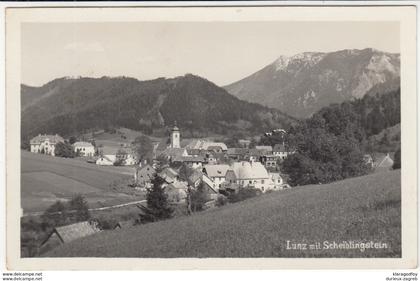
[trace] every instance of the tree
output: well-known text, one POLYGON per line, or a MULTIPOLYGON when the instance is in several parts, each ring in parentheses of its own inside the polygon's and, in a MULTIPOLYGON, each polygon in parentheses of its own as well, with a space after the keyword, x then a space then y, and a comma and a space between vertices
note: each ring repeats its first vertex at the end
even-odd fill
POLYGON ((74 144, 77 140, 78 139, 74 136, 71 136, 69 139, 69 143, 72 144, 74 144))
POLYGON ((85 221, 89 219, 90 219, 90 215, 88 203, 87 202, 83 195, 79 194, 77 194, 69 201, 68 205, 68 209, 75 212, 72 216, 74 222, 85 221))
POLYGON ((55 156, 57 156, 67 158, 73 158, 75 157, 75 153, 72 146, 69 143, 65 142, 60 142, 56 144, 54 154, 55 152, 55 156))
POLYGON ((401 169, 401 150, 400 148, 395 152, 394 159, 393 169, 401 169))
POLYGON ((180 179, 184 181, 188 181, 189 177, 193 174, 195 170, 187 165, 188 164, 183 163, 179 170, 179 175, 180 179))
POLYGON ((136 137, 132 144, 133 144, 133 148, 135 153, 136 153, 137 159, 139 159, 139 161, 143 161, 145 160, 149 163, 151 163, 153 156, 153 146, 151 141, 149 137, 142 135, 143 136, 136 137))
POLYGON ((147 190, 146 201, 147 199, 147 206, 138 205, 142 212, 140 215, 140 223, 145 223, 168 219, 172 217, 174 209, 170 206, 167 197, 162 186, 164 181, 161 177, 156 174, 152 181, 152 187, 147 190))
POLYGON ((64 225, 68 223, 69 219, 67 210, 67 206, 62 202, 61 201, 57 201, 49 207, 47 209, 43 214, 41 217, 44 230, 45 229, 50 227, 54 227, 64 225))
POLYGON ((348 103, 343 105, 336 105, 326 108, 315 114, 310 118, 297 124, 289 130, 288 139, 289 144, 296 149, 295 153, 289 156, 285 159, 281 168, 283 172, 289 175, 291 185, 301 185, 327 183, 349 177, 359 176, 366 174, 369 170, 363 159, 364 152, 361 148, 366 136, 360 126, 359 118, 348 103))
POLYGON ((205 204, 209 199, 208 193, 207 192, 203 183, 200 183, 198 187, 195 189, 191 189, 189 192, 189 200, 190 208, 192 212, 202 211, 204 208, 205 204))

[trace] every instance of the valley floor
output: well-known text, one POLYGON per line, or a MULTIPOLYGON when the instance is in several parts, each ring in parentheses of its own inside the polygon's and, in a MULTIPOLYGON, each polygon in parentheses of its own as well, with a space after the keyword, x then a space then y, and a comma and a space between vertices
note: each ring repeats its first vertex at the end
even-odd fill
POLYGON ((160 222, 103 232, 65 244, 45 254, 51 257, 155 257, 164 258, 187 257, 401 257, 401 171, 395 170, 342 181, 324 185, 311 185, 275 192, 187 217, 182 217, 160 222), (334 243, 379 243, 382 248, 356 249, 329 249, 323 248, 325 241, 330 244, 334 243), (292 244, 307 245, 306 249, 291 249, 292 244), (321 243, 321 249, 309 249, 309 245, 314 245, 321 243))
POLYGON ((133 177, 134 170, 130 167, 100 166, 88 163, 79 159, 68 159, 46 155, 37 154, 26 151, 21 151, 21 203, 24 214, 43 211, 58 200, 67 200, 76 194, 82 194, 87 198, 90 208, 96 208, 120 204, 144 199, 122 193, 116 192, 112 188, 112 184, 116 182, 126 180, 133 177))

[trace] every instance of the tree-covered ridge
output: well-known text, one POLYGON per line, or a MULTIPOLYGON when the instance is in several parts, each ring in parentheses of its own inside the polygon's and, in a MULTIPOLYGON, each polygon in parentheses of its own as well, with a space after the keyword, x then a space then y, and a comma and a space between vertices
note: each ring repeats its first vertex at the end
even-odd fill
MULTIPOLYGON (((246 130, 247 132, 258 133, 273 127, 288 127, 293 119, 277 110, 269 109, 263 106, 242 101, 230 95, 223 89, 205 79, 192 75, 186 75, 181 77, 170 79, 161 78, 148 81, 141 81, 127 77, 111 78, 105 77, 97 79, 91 78, 68 79, 60 80, 54 84, 53 92, 40 98, 33 104, 25 108, 22 113, 22 135, 27 137, 42 133, 57 133, 65 136, 94 129, 101 129, 111 127, 124 127, 145 132, 151 134, 156 130, 172 124, 175 120, 180 127, 189 131, 204 132, 210 132, 220 134, 227 134, 237 131, 246 130)), ((29 88, 25 88, 25 96, 29 88)), ((23 101, 22 105, 28 103, 23 101)))
POLYGON ((317 183, 326 183, 350 177, 359 176, 369 172, 369 168, 364 159, 364 154, 373 152, 377 149, 369 145, 368 138, 389 127, 400 123, 400 90, 382 94, 370 95, 360 99, 326 107, 321 110, 308 119, 300 122, 291 128, 288 135, 288 144, 295 152, 286 159, 283 164, 283 172, 289 174, 292 185, 299 185, 317 183))

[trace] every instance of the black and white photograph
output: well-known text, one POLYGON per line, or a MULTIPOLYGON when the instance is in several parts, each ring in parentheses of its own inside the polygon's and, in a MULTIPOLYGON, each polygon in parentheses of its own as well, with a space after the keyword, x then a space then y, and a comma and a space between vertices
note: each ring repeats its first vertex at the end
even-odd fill
POLYGON ((130 16, 129 20, 107 20, 20 21, 17 52, 20 59, 16 114, 19 126, 14 133, 18 136, 14 158, 18 158, 17 180, 11 188, 19 190, 16 220, 20 259, 95 258, 149 258, 169 259, 186 258, 291 258, 296 261, 311 258, 357 259, 363 258, 402 259, 404 242, 402 235, 402 192, 417 192, 408 181, 411 177, 405 177, 407 188, 401 183, 404 169, 416 170, 416 163, 403 159, 410 147, 402 145, 409 125, 403 124, 402 103, 417 93, 404 90, 403 57, 415 60, 402 46, 402 24, 395 20, 283 20, 211 20, 148 20, 130 16))

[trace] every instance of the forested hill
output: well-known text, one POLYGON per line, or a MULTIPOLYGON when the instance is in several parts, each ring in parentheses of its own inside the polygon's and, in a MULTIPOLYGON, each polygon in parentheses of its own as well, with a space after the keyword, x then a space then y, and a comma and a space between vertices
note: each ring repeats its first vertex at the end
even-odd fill
POLYGON ((294 119, 276 110, 241 100, 229 94, 222 88, 203 78, 189 74, 184 76, 170 79, 160 78, 148 81, 140 81, 136 79, 123 77, 113 78, 106 77, 100 78, 57 79, 39 88, 22 86, 22 139, 42 133, 56 133, 66 136, 77 133, 85 132, 92 129, 102 129, 110 127, 124 127, 152 134, 157 130, 171 125, 176 121, 181 128, 189 131, 215 133, 225 135, 241 131, 249 133, 259 133, 272 128, 287 128, 294 119))
MULTIPOLYGON (((317 183, 325 183, 365 174, 371 172, 364 159, 364 155, 374 153, 380 150, 376 141, 372 142, 370 138, 384 130, 400 123, 400 89, 390 92, 367 95, 360 99, 329 106, 316 113, 310 118, 300 122, 291 128, 287 136, 289 145, 297 152, 289 156, 285 161, 283 167, 283 172, 289 174, 291 185, 299 185, 317 183)), ((394 147, 399 151, 399 144, 394 147)))

